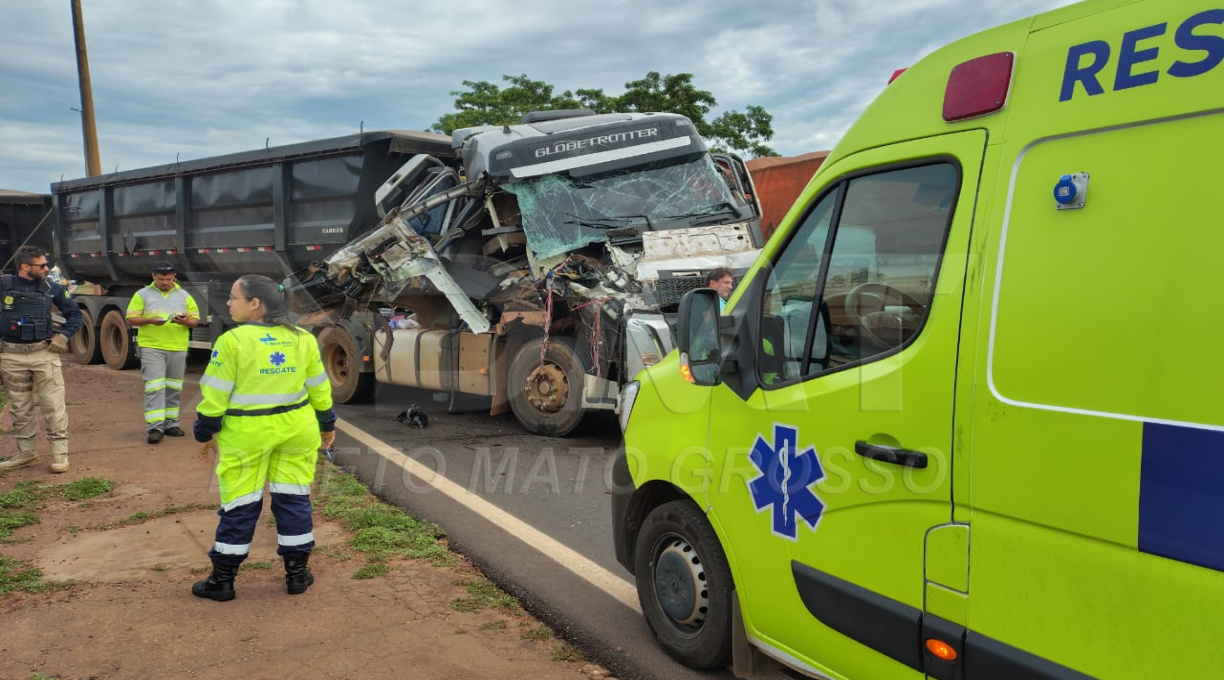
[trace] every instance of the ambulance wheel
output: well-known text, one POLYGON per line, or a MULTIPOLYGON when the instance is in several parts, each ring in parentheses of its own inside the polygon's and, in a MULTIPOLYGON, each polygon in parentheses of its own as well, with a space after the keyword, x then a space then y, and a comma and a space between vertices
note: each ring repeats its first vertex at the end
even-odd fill
POLYGON ((103 359, 108 367, 117 370, 125 370, 135 367, 139 361, 129 328, 123 315, 120 311, 113 309, 103 315, 98 334, 98 343, 103 359))
POLYGON ((351 335, 342 327, 333 326, 323 329, 318 338, 322 363, 331 384, 333 400, 338 403, 359 403, 367 401, 374 392, 374 374, 361 372, 362 357, 351 335))
POLYGON ((102 361, 102 351, 101 344, 98 339, 98 329, 94 324, 93 316, 87 309, 81 308, 82 326, 69 340, 70 358, 79 363, 88 365, 97 364, 102 361))
POLYGON ((583 419, 582 397, 585 369, 569 338, 551 336, 542 352, 544 337, 527 343, 517 352, 508 370, 508 386, 510 407, 519 422, 527 431, 541 436, 562 437, 572 432, 583 419))
POLYGON ((658 643, 670 656, 688 667, 701 670, 714 669, 724 665, 730 660, 732 633, 731 609, 732 579, 725 554, 715 532, 698 507, 687 499, 662 504, 647 516, 640 531, 635 550, 635 575, 640 604, 646 620, 658 643))

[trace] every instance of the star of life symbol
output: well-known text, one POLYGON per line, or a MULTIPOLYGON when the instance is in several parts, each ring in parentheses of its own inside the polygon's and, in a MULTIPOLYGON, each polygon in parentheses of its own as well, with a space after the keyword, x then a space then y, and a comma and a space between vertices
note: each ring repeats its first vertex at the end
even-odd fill
POLYGON ((269 359, 273 365, 278 367, 286 362, 286 356, 282 353, 278 351, 271 354, 269 359))
POLYGON ((798 451, 798 428, 775 423, 772 445, 760 433, 748 457, 761 474, 747 483, 758 514, 768 509, 772 512, 772 531, 775 535, 797 541, 798 522, 801 518, 814 531, 818 524, 825 506, 811 487, 825 477, 814 446, 798 451))
POLYGON ((269 333, 268 333, 263 337, 258 339, 266 345, 267 344, 276 341, 276 338, 269 333))

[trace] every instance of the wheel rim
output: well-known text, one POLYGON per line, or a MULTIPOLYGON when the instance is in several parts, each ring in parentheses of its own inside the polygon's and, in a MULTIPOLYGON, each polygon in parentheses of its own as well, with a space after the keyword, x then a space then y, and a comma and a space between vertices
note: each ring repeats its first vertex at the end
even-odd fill
POLYGON ((695 549, 681 537, 673 535, 664 539, 656 557, 653 578, 655 596, 662 610, 672 624, 682 631, 692 632, 701 628, 709 608, 709 600, 704 568, 695 549))
POLYGON ((344 384, 348 378, 348 354, 338 343, 329 347, 325 353, 325 368, 328 375, 333 377, 333 384, 344 384))
POLYGON ((569 399, 569 382, 563 369, 555 363, 546 361, 532 369, 525 378, 525 391, 528 400, 538 411, 546 413, 555 413, 561 411, 569 399))

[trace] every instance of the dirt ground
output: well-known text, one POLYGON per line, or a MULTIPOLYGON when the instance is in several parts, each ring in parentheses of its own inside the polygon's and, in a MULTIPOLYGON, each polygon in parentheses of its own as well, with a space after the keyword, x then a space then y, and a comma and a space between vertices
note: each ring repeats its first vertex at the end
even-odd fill
MULTIPOLYGON (((34 564, 51 587, 36 593, 16 591, 0 596, 0 678, 7 680, 199 678, 203 679, 359 678, 369 680, 400 678, 604 678, 608 671, 572 656, 573 648, 556 639, 520 609, 489 608, 460 612, 451 606, 480 575, 460 557, 456 566, 435 566, 420 560, 395 561, 387 575, 362 581, 351 578, 364 562, 338 555, 351 534, 316 511, 316 549, 310 564, 317 580, 305 595, 287 596, 273 529, 262 518, 248 562, 236 581, 237 599, 223 604, 190 595, 190 584, 203 577, 216 520, 217 493, 211 467, 199 462, 192 437, 168 438, 156 446, 144 443, 140 373, 64 363, 70 426, 71 472, 53 476, 45 440, 40 439, 40 459, 35 465, 0 474, 0 495, 29 479, 56 485, 88 477, 111 479, 115 490, 87 501, 50 500, 38 510, 39 524, 17 528, 0 542, 0 557, 34 564)), ((183 396, 184 427, 189 430, 199 392, 190 376, 183 396)), ((0 419, 0 453, 15 451, 7 410, 0 419)))

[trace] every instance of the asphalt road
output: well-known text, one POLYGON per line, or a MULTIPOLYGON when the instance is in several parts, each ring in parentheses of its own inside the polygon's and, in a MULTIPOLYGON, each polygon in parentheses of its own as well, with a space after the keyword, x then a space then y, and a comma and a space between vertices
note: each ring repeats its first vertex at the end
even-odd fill
POLYGON ((573 436, 562 439, 525 434, 511 414, 491 418, 486 411, 448 412, 448 405, 425 392, 380 386, 374 404, 337 406, 342 421, 335 449, 335 461, 368 485, 379 497, 443 528, 451 546, 470 559, 528 609, 622 679, 731 679, 730 670, 705 673, 694 672, 675 662, 657 647, 639 611, 631 576, 617 562, 612 548, 609 486, 612 453, 620 444, 620 433, 613 415, 588 417, 573 436), (414 403, 428 414, 428 427, 419 430, 395 418, 414 403))

